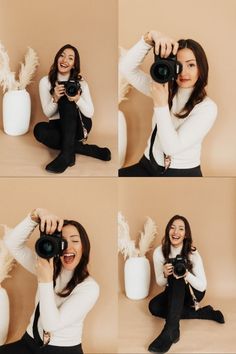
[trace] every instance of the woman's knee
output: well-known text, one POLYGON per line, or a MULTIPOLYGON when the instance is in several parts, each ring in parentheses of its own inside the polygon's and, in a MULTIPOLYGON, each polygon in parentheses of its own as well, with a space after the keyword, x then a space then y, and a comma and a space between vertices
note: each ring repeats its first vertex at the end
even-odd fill
POLYGON ((48 129, 48 124, 50 123, 44 122, 40 122, 36 124, 34 128, 33 133, 37 141, 42 142, 45 140, 45 136, 48 129))
POLYGON ((158 300, 158 299, 155 298, 153 299, 149 302, 149 310, 150 312, 153 316, 162 317, 164 316, 164 312, 165 312, 163 307, 158 300))

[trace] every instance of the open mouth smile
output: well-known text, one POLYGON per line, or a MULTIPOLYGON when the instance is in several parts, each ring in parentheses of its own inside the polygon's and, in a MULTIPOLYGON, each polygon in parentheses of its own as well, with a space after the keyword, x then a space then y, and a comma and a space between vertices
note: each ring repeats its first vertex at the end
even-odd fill
POLYGON ((66 264, 70 264, 73 263, 73 262, 75 258, 75 253, 71 253, 67 252, 69 253, 64 253, 63 255, 63 259, 66 264))

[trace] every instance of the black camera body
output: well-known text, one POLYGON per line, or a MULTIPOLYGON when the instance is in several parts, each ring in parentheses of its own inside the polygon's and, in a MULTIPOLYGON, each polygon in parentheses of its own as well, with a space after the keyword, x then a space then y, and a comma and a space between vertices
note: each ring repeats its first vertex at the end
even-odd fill
POLYGON ((173 273, 177 276, 182 276, 186 273, 187 269, 187 263, 186 259, 182 256, 180 255, 176 255, 176 257, 172 259, 170 259, 170 262, 173 266, 173 273))
POLYGON ((57 231, 56 231, 52 234, 47 234, 44 232, 40 231, 40 238, 36 241, 35 248, 36 252, 40 257, 45 259, 49 259, 56 256, 60 256, 62 255, 64 250, 68 247, 68 244, 66 240, 62 238, 62 236, 61 232, 57 231))
POLYGON ((162 58, 154 53, 154 62, 151 67, 150 69, 150 73, 153 80, 161 84, 172 81, 177 79, 177 77, 181 72, 183 68, 181 63, 177 60, 176 55, 170 54, 170 56, 166 58, 162 58))
POLYGON ((81 95, 82 91, 81 86, 79 80, 70 79, 67 81, 61 81, 57 82, 61 85, 63 84, 65 88, 65 91, 68 96, 73 97, 77 95, 79 92, 81 95))

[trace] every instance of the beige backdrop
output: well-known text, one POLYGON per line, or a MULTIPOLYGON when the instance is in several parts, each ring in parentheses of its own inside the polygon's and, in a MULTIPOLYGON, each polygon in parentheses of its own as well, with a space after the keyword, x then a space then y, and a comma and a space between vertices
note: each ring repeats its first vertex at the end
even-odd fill
MULTIPOLYGON (((182 0, 176 1, 150 0, 119 0, 119 44, 126 48, 131 47, 142 35, 151 29, 156 29, 176 38, 192 38, 200 42, 206 51, 210 68, 208 94, 218 104, 218 118, 212 130, 204 141, 202 155, 202 164, 204 175, 209 176, 236 176, 236 141, 235 137, 236 125, 234 101, 235 101, 235 86, 236 74, 234 57, 236 53, 235 47, 231 44, 235 42, 236 30, 236 24, 235 20, 236 6, 235 0, 202 0, 196 1, 182 0)), ((128 144, 126 166, 134 163, 142 156, 151 127, 152 100, 133 89, 128 96, 129 100, 120 105, 121 110, 125 113, 128 127, 128 144)), ((144 70, 148 71, 153 60, 151 53, 143 65, 144 70)))
MULTIPOLYGON (((234 178, 226 178, 222 179, 216 178, 192 179, 184 179, 172 180, 166 179, 133 179, 119 180, 119 208, 127 219, 130 225, 131 234, 133 238, 137 237, 139 231, 143 229, 143 225, 147 216, 149 216, 157 223, 158 229, 158 235, 155 240, 153 247, 154 248, 161 244, 161 240, 164 234, 166 225, 172 216, 179 214, 185 216, 188 220, 191 226, 194 243, 202 256, 208 281, 207 293, 209 296, 230 297, 235 297, 236 289, 236 244, 235 237, 236 221, 235 217, 236 213, 236 182, 234 178)), ((120 275, 120 290, 123 291, 123 260, 120 255, 119 269, 120 275)), ((153 249, 149 254, 148 258, 152 261, 153 249)), ((155 281, 153 276, 151 290, 155 285, 155 281)))
POLYGON ((180 320, 181 336, 180 341, 171 347, 170 353, 235 353, 236 307, 236 242, 235 238, 236 220, 236 182, 235 178, 171 179, 130 178, 119 180, 119 209, 125 216, 129 224, 132 238, 137 240, 139 231, 143 230, 143 225, 148 215, 157 223, 158 233, 152 249, 148 254, 148 258, 151 262, 152 276, 149 296, 142 300, 129 300, 124 293, 124 260, 119 254, 119 332, 118 353, 137 353, 141 354, 148 353, 147 347, 161 331, 164 325, 164 320, 153 316, 149 312, 148 307, 149 301, 164 289, 156 285, 153 269, 152 255, 154 248, 160 245, 167 222, 176 214, 184 215, 190 221, 194 243, 202 256, 208 284, 206 294, 201 304, 203 306, 210 304, 216 309, 220 309, 223 313, 226 320, 224 325, 212 321, 196 320, 180 320))
POLYGON ((31 125, 44 118, 39 99, 38 88, 38 83, 41 78, 48 73, 56 53, 64 44, 69 43, 77 47, 81 58, 81 73, 88 82, 95 108, 94 125, 91 134, 97 134, 102 133, 116 135, 117 87, 117 4, 117 0, 72 0, 68 3, 62 0, 54 0, 50 1, 44 0, 38 1, 24 0, 20 1, 14 0, 0 0, 0 39, 6 48, 10 58, 11 69, 18 72, 19 64, 23 59, 28 46, 32 47, 38 54, 40 61, 40 65, 34 78, 34 82, 28 87, 32 100, 32 114, 31 125))
MULTIPOLYGON (((1 179, 0 181, 0 193, 2 202, 0 206, 0 222, 12 227, 24 218, 28 212, 37 207, 45 207, 59 215, 80 221, 87 231, 91 242, 91 248, 90 273, 100 285, 100 297, 97 303, 85 320, 83 340, 83 346, 86 353, 112 353, 116 351, 117 345, 117 272, 116 223, 117 197, 117 179, 76 179, 72 178, 64 179, 1 179)), ((10 299, 10 325, 8 343, 17 340, 24 332, 33 309, 36 286, 36 279, 18 264, 12 272, 12 277, 4 282, 2 286, 7 289, 10 299)), ((38 235, 37 228, 30 242, 32 247, 38 235)), ((0 232, 1 238, 3 231, 2 226, 0 232)))

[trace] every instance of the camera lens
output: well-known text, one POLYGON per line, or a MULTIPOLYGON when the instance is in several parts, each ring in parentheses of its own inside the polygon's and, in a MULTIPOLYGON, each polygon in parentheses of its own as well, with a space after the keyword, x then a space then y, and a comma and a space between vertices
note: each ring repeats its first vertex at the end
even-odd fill
POLYGON ((72 83, 68 84, 68 85, 66 89, 67 94, 72 97, 77 95, 78 91, 77 85, 75 83, 72 83))
POLYGON ((38 239, 35 246, 37 254, 41 257, 44 258, 48 259, 53 257, 59 252, 57 240, 50 236, 45 236, 39 239, 38 239))
POLYGON ((170 70, 169 70, 168 66, 167 66, 163 64, 159 64, 161 65, 156 65, 154 72, 155 78, 156 76, 156 80, 160 82, 167 82, 169 79, 170 74, 170 70))
POLYGON ((174 273, 178 276, 182 276, 186 273, 186 269, 185 264, 184 264, 181 262, 177 263, 174 267, 174 273))

